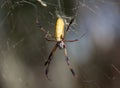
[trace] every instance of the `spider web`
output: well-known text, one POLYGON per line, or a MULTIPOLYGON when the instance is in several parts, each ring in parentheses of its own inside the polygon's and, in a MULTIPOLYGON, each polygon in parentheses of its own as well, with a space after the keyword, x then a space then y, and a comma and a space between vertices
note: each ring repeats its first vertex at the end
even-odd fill
MULTIPOLYGON (((118 21, 118 15, 117 11, 119 10, 119 0, 1 0, 0 3, 1 6, 0 11, 0 66, 3 76, 2 80, 5 80, 6 84, 10 85, 9 83, 13 83, 12 84, 11 88, 15 87, 18 88, 26 87, 26 85, 36 88, 40 86, 46 88, 50 86, 45 84, 48 83, 44 80, 43 71, 44 66, 43 65, 44 61, 48 56, 51 49, 54 45, 53 43, 46 42, 44 38, 47 33, 54 36, 55 26, 56 20, 60 15, 65 21, 66 26, 68 25, 72 17, 76 18, 75 19, 68 32, 66 35, 66 39, 70 40, 73 39, 79 39, 79 41, 75 43, 67 44, 68 53, 72 59, 71 62, 75 62, 77 64, 86 64, 90 60, 91 56, 95 51, 93 52, 94 45, 92 42, 91 36, 97 36, 96 40, 98 40, 95 44, 99 43, 98 45, 103 48, 107 50, 112 46, 112 40, 114 36, 112 32, 114 31, 111 25, 115 25, 119 28, 118 23, 116 23, 116 19, 118 21), (20 76, 20 78, 15 77, 11 78, 10 76, 13 74, 20 76), (99 28, 102 29, 102 27, 109 30, 105 31, 99 30, 99 28), (105 39, 104 36, 107 38, 105 43, 101 43, 105 39), (40 27, 44 28, 46 30, 41 30, 40 27), (101 35, 103 40, 99 39, 101 35), (25 80, 29 80, 26 84, 25 80), (33 79, 37 79, 38 83, 37 82, 33 79), (40 24, 35 24, 38 22, 40 24)), ((107 77, 107 81, 111 81, 118 82, 120 77, 116 78, 112 77, 112 74, 107 73, 108 70, 104 72, 100 70, 105 69, 98 66, 100 63, 96 64, 95 62, 91 64, 87 64, 87 66, 83 68, 79 65, 80 73, 78 69, 78 73, 82 76, 80 81, 79 79, 80 84, 78 84, 68 80, 62 80, 64 79, 70 75, 66 75, 63 79, 57 76, 58 81, 54 80, 55 84, 52 88, 59 88, 58 85, 62 85, 62 88, 71 88, 71 86, 75 86, 76 88, 80 88, 81 86, 85 88, 103 88, 107 86, 109 88, 113 88, 108 85, 111 84, 105 80, 107 77), (60 83, 59 79, 64 81, 60 83), (105 81, 98 81, 103 80, 105 81)), ((119 73, 119 67, 116 63, 111 65, 118 75, 119 73)), ((63 54, 59 50, 56 54, 56 58, 60 58, 63 54)), ((58 68, 59 72, 61 71, 61 68, 58 68)), ((60 66, 64 68, 64 65, 60 65, 60 66)), ((66 70, 62 70, 62 72, 66 72, 66 70)), ((55 74, 57 72, 52 72, 52 74, 55 74)), ((10 88, 6 86, 2 88, 10 88)), ((118 35, 119 38, 119 31, 117 31, 118 35)), ((54 62, 52 67, 54 67, 54 62)), ((106 64, 105 62, 101 64, 106 64)), ((4 86, 5 84, 1 84, 4 86)))

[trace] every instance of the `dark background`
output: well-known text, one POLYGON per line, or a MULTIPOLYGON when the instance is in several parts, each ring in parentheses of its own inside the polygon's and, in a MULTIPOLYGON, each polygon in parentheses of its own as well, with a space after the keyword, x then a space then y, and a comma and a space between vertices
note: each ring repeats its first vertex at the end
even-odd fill
POLYGON ((1 0, 0 3, 1 7, 0 10, 0 88, 119 88, 120 86, 120 59, 119 61, 120 55, 120 28, 120 4, 119 0, 61 0, 60 7, 59 5, 58 0, 43 0, 47 5, 46 7, 42 5, 39 1, 35 0, 1 0), (49 42, 45 40, 45 34, 36 24, 36 19, 39 19, 39 24, 47 31, 54 35, 55 27, 55 23, 58 15, 62 16, 68 22, 70 21, 69 17, 74 17, 75 19, 73 23, 70 28, 70 31, 66 34, 66 39, 79 39, 79 42, 70 43, 66 43, 69 57, 72 65, 80 80, 75 79, 72 75, 67 66, 64 55, 64 51, 57 49, 53 57, 53 61, 52 61, 50 66, 49 77, 52 81, 47 80, 44 73, 45 68, 44 65, 44 61, 47 59, 50 52, 55 43, 53 42, 49 42))

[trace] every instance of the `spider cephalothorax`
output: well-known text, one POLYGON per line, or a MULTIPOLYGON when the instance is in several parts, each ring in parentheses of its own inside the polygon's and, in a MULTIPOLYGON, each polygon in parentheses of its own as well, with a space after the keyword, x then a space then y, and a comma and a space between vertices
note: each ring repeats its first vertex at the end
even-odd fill
POLYGON ((59 49, 64 49, 65 47, 65 43, 63 41, 59 41, 58 43, 57 41, 57 47, 58 45, 59 49))

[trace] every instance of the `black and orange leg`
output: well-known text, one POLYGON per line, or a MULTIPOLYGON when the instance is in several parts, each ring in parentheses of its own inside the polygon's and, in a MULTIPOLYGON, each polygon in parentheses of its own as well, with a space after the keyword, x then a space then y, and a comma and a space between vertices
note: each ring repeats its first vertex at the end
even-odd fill
POLYGON ((54 39, 49 39, 48 36, 50 36, 51 37, 49 33, 48 32, 45 36, 45 38, 47 41, 56 42, 56 40, 54 39))
POLYGON ((50 62, 51 62, 52 58, 51 58, 54 53, 56 50, 58 46, 57 47, 57 43, 53 48, 50 54, 49 55, 48 59, 46 60, 44 65, 46 66, 45 73, 46 76, 48 80, 49 79, 48 75, 50 62))
POLYGON ((66 33, 68 31, 71 25, 74 21, 74 16, 69 23, 69 25, 67 26, 66 33))
POLYGON ((54 36, 49 33, 49 31, 47 31, 40 25, 39 20, 40 19, 36 18, 36 22, 37 28, 38 26, 40 30, 45 33, 45 39, 48 41, 56 42, 57 41, 53 40, 54 36), (48 39, 50 38, 52 38, 53 39, 48 39), (48 38, 48 37, 49 37, 49 38, 48 38))
POLYGON ((65 42, 75 42, 79 40, 77 39, 73 40, 62 40, 65 42))
POLYGON ((66 58, 65 59, 70 70, 72 74, 75 78, 79 78, 77 76, 70 63, 69 56, 68 58, 67 51, 66 47, 65 45, 64 51, 66 58))

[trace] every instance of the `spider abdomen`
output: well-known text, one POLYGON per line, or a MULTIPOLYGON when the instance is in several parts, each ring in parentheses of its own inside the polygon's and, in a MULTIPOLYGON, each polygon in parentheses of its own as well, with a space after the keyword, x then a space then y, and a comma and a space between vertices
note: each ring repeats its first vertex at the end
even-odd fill
POLYGON ((57 41, 62 41, 62 40, 64 37, 64 20, 62 18, 58 18, 56 24, 56 28, 55 37, 57 41))

